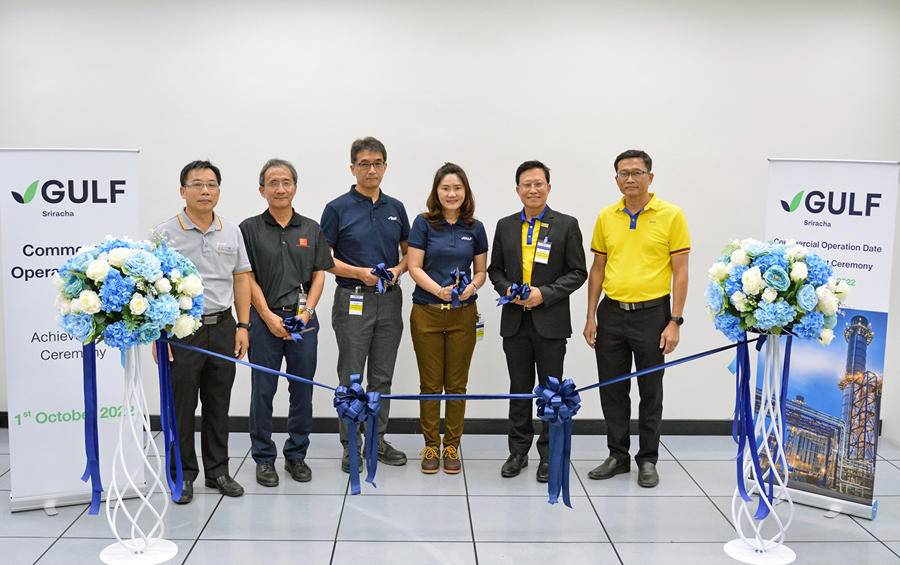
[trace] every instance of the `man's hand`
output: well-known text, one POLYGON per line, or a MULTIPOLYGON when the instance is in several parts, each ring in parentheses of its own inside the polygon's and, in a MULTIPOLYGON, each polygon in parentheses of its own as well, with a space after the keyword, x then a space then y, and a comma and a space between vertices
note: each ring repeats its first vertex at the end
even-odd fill
POLYGON ((290 335, 284 327, 283 320, 280 316, 270 311, 265 314, 260 313, 262 318, 270 332, 275 336, 284 339, 290 339, 290 335))
POLYGON ((680 340, 680 326, 674 322, 669 322, 665 329, 662 331, 659 347, 663 352, 664 355, 670 353, 675 350, 680 340))
POLYGON ((247 352, 249 347, 249 341, 248 330, 245 328, 237 328, 235 336, 235 347, 234 354, 235 358, 239 360, 242 359, 247 352))
MULTIPOLYGON (((158 364, 157 353, 157 349, 155 343, 151 347, 152 356, 155 364, 158 364)), ((167 344, 168 356, 170 362, 174 361, 174 358, 172 354, 171 345, 167 344)))
POLYGON ((441 300, 445 302, 451 301, 452 297, 452 291, 453 287, 451 284, 450 286, 442 287, 436 296, 441 300))
POLYGON ((589 316, 586 321, 585 327, 583 331, 583 334, 587 343, 590 348, 595 348, 597 325, 596 321, 593 316, 589 316))
POLYGON ((460 295, 460 301, 464 301, 468 299, 475 294, 476 291, 474 283, 470 283, 470 284, 466 286, 462 293, 460 295))
POLYGON ((367 286, 375 286, 380 278, 371 273, 371 268, 359 267, 357 272, 358 274, 357 278, 367 286))
POLYGON ((396 284, 398 283, 401 276, 402 272, 401 268, 398 266, 387 269, 389 271, 393 274, 392 283, 392 284, 396 284))
POLYGON ((543 303, 543 298, 540 289, 537 287, 531 287, 529 297, 525 300, 519 299, 515 299, 513 302, 522 306, 527 307, 533 308, 543 303))

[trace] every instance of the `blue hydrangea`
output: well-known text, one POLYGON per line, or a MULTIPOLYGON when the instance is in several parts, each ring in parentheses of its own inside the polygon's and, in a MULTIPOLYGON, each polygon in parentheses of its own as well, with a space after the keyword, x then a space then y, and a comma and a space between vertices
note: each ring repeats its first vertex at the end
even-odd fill
POLYGON ((63 330, 75 337, 79 341, 84 343, 93 331, 93 316, 85 313, 80 313, 74 314, 70 313, 61 316, 61 325, 63 330))
POLYGON ((797 298, 797 304, 803 311, 810 312, 814 309, 818 302, 818 298, 814 287, 810 284, 806 284, 798 291, 797 298))
POLYGON ((790 284, 790 279, 786 270, 779 265, 773 265, 763 272, 763 279, 769 287, 780 292, 787 290, 790 284))
POLYGON ((799 337, 809 339, 818 338, 824 324, 824 317, 821 313, 815 312, 809 312, 800 319, 800 321, 793 326, 793 333, 799 337))
POLYGON ((150 321, 143 324, 137 330, 138 339, 141 344, 147 344, 156 341, 160 336, 160 327, 154 322, 150 321))
POLYGON ((163 245, 160 245, 153 250, 153 255, 157 257, 160 261, 162 273, 169 273, 174 268, 179 268, 178 258, 180 255, 167 246, 163 245))
POLYGON ((180 309, 178 305, 178 301, 170 294, 165 294, 149 300, 149 306, 145 314, 145 316, 162 328, 173 324, 180 314, 180 309))
POLYGON ((796 308, 784 301, 780 300, 772 303, 761 302, 752 315, 757 321, 757 326, 759 329, 766 330, 777 327, 783 327, 791 323, 796 315, 796 308))
POLYGON ((140 277, 152 282, 156 280, 162 276, 161 263, 159 259, 154 255, 144 250, 139 250, 128 257, 123 266, 123 272, 134 277, 140 277))
POLYGON ((837 316, 833 314, 825 317, 824 318, 823 328, 827 329, 832 329, 836 326, 837 322, 837 316))
POLYGON ((763 242, 756 241, 747 246, 746 251, 749 255, 754 256, 758 256, 763 255, 769 252, 772 248, 770 244, 763 242))
POLYGON ((736 292, 743 292, 742 274, 748 270, 748 266, 739 265, 734 268, 729 278, 725 280, 724 287, 726 296, 730 298, 736 292))
POLYGON ((190 260, 183 256, 179 254, 177 258, 178 267, 181 272, 183 277, 185 277, 191 274, 199 274, 196 268, 190 260))
POLYGON ((129 277, 123 277, 118 269, 110 268, 106 278, 101 287, 99 293, 102 303, 102 308, 104 312, 120 312, 123 306, 129 303, 133 295, 135 286, 133 280, 129 277))
POLYGON ((760 268, 760 272, 765 273, 770 267, 777 266, 786 271, 789 266, 789 260, 783 252, 774 250, 766 254, 755 258, 751 263, 751 267, 756 266, 760 268))
POLYGON ((813 286, 818 287, 827 284, 828 280, 833 274, 832 268, 825 261, 815 254, 810 254, 805 257, 808 270, 808 278, 813 286))
POLYGON ((107 239, 100 243, 97 247, 98 252, 108 252, 114 249, 121 248, 130 248, 134 245, 132 243, 124 240, 118 239, 107 239))
POLYGON ((97 254, 92 251, 86 251, 77 254, 66 261, 60 269, 60 276, 67 276, 74 272, 78 272, 83 274, 86 270, 90 262, 96 258, 97 254))
POLYGON ((139 343, 137 331, 129 330, 123 321, 118 321, 109 325, 103 330, 102 335, 103 340, 107 345, 124 350, 129 348, 139 343))
POLYGON ((195 318, 198 318, 203 315, 204 305, 204 297, 201 293, 201 295, 194 297, 192 307, 188 312, 189 315, 195 318))
POLYGON ((79 296, 80 292, 86 288, 83 279, 70 273, 64 280, 63 292, 67 298, 72 299, 79 296))
POLYGON ((728 313, 715 316, 714 321, 715 327, 725 335, 731 341, 736 342, 745 339, 745 331, 740 329, 740 319, 728 313))
POLYGON ((715 281, 710 281, 706 291, 706 303, 712 313, 717 314, 721 313, 724 307, 724 296, 722 287, 715 281))

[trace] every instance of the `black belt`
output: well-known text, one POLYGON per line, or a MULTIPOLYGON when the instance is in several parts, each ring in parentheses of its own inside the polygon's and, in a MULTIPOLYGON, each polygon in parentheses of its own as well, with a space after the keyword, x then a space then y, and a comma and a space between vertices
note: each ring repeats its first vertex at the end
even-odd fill
MULTIPOLYGON (((350 285, 338 285, 342 288, 351 292, 374 293, 378 292, 378 286, 350 285)), ((385 293, 393 291, 396 285, 392 284, 385 284, 385 293)))
POLYGON ((653 307, 667 303, 669 300, 669 294, 662 297, 642 302, 622 302, 611 299, 607 297, 604 299, 626 311, 631 311, 645 309, 653 307))
POLYGON ((231 310, 227 309, 216 313, 205 314, 201 317, 201 321, 203 325, 214 325, 222 321, 227 318, 231 316, 231 310))
POLYGON ((299 309, 297 305, 286 305, 284 306, 270 307, 270 310, 274 312, 295 312, 299 309))

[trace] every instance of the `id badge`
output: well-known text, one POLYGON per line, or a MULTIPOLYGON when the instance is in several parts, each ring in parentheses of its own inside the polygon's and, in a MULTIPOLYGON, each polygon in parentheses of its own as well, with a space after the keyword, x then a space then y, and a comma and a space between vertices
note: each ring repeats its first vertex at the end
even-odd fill
POLYGON ((485 333, 485 326, 484 321, 480 313, 477 318, 475 327, 476 329, 476 342, 483 340, 485 333))
POLYGON ((301 283, 299 290, 298 297, 297 310, 296 317, 300 317, 305 309, 307 302, 308 295, 305 291, 304 287, 301 283))
POLYGON ((361 316, 363 312, 363 308, 364 296, 361 294, 351 294, 349 300, 349 306, 348 315, 354 315, 361 316))
POLYGON ((537 242, 535 251, 534 262, 536 263, 547 264, 548 262, 551 250, 551 242, 545 238, 546 240, 537 242))

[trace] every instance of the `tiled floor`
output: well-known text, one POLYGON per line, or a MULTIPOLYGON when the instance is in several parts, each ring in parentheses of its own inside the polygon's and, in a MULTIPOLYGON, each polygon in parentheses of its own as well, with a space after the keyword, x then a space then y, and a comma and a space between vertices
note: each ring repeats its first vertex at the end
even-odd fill
MULTIPOLYGON (((502 480, 498 470, 506 455, 506 439, 500 436, 465 436, 462 450, 464 472, 458 476, 421 474, 414 456, 421 447, 419 436, 393 436, 392 442, 412 457, 407 467, 378 466, 376 489, 364 483, 362 496, 349 496, 347 476, 340 471, 336 435, 320 434, 313 437, 308 458, 314 476, 312 483, 294 483, 283 472, 283 460, 277 461, 281 484, 269 489, 256 484, 247 434, 233 434, 229 445, 231 472, 248 492, 240 499, 226 499, 198 482, 194 502, 185 506, 170 505, 166 520, 167 536, 180 548, 174 563, 227 565, 249 563, 392 563, 483 564, 580 563, 735 564, 722 552, 723 543, 735 537, 730 521, 734 447, 729 437, 665 436, 658 466, 662 481, 655 490, 637 487, 635 471, 606 481, 589 481, 586 473, 606 455, 603 438, 574 436, 571 484, 573 509, 547 503, 546 486, 535 482, 536 453, 522 476, 502 480)), ((797 505, 787 544, 798 554, 797 563, 873 564, 900 563, 900 447, 881 441, 876 483, 879 512, 875 522, 843 515, 828 519, 823 510, 797 505)), ((0 563, 11 565, 22 563, 97 563, 99 552, 113 540, 104 516, 88 516, 85 505, 59 508, 56 517, 40 511, 10 514, 8 498, 0 493, 0 563)), ((0 491, 10 491, 7 429, 0 430, 0 491)))

